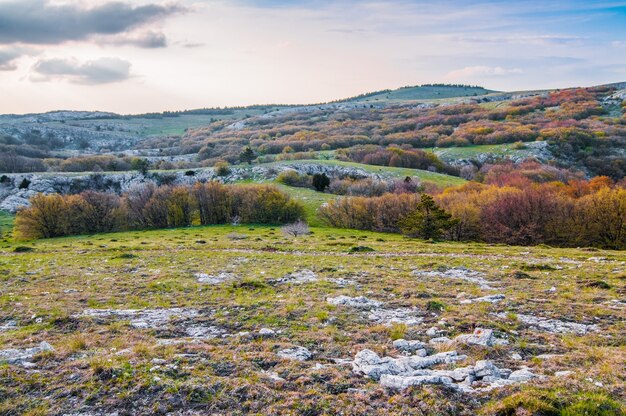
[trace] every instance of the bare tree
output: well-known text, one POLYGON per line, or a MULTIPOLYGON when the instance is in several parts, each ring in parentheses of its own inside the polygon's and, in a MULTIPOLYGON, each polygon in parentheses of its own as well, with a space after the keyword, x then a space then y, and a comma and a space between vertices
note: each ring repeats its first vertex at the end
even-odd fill
POLYGON ((297 238, 299 236, 306 235, 310 234, 310 230, 308 226, 304 221, 298 220, 297 222, 290 224, 284 225, 286 226, 281 227, 281 231, 285 236, 297 238))

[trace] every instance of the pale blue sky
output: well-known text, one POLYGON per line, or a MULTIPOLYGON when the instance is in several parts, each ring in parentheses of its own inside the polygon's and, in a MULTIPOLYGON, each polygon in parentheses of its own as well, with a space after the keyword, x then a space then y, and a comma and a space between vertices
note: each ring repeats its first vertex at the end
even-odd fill
POLYGON ((88 0, 0 0, 0 113, 36 112, 57 109, 105 110, 127 113, 262 103, 308 103, 331 100, 379 89, 434 82, 472 83, 499 90, 515 90, 577 86, 626 81, 626 1, 491 1, 345 0, 333 1, 229 0, 130 1, 88 0))

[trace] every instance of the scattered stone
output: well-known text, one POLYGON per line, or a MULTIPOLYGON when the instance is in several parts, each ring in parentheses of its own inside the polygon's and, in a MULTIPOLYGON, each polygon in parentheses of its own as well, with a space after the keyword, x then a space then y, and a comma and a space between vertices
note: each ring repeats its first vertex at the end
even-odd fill
POLYGON ((443 345, 454 343, 452 342, 454 341, 447 337, 437 337, 429 340, 429 344, 432 346, 443 345))
POLYGON ((353 280, 342 278, 330 278, 327 280, 341 287, 354 286, 358 284, 353 280))
POLYGON ((575 373, 572 371, 566 370, 564 371, 558 371, 553 374, 557 377, 568 377, 575 373))
POLYGON ((510 356, 511 359, 518 361, 522 360, 524 358, 518 353, 512 353, 510 356))
POLYGON ((32 367, 32 364, 28 360, 32 358, 37 354, 48 351, 54 351, 54 348, 47 342, 43 341, 36 347, 21 349, 10 349, 0 350, 0 362, 17 365, 21 365, 27 367, 32 367))
POLYGON ((12 330, 16 328, 17 328, 17 322, 12 320, 8 321, 7 321, 0 325, 0 332, 3 332, 12 330))
POLYGON ((420 277, 435 277, 451 279, 456 279, 479 285, 480 289, 491 290, 495 289, 489 285, 492 283, 484 279, 484 274, 480 272, 469 269, 465 267, 459 267, 457 268, 445 268, 433 271, 427 271, 417 270, 413 271, 413 274, 420 277))
POLYGON ((195 276, 199 283, 212 284, 218 284, 237 279, 237 277, 235 274, 226 272, 221 272, 217 275, 210 275, 203 273, 196 273, 195 276))
POLYGON ((271 380, 275 382, 284 382, 285 380, 285 379, 281 377, 275 372, 266 371, 262 371, 262 373, 268 377, 271 380))
POLYGON ((508 344, 508 341, 496 338, 492 329, 477 328, 472 334, 465 334, 457 336, 454 341, 458 343, 462 343, 468 345, 476 345, 486 347, 492 347, 496 345, 504 345, 508 344))
POLYGON ((337 297, 331 297, 327 298, 327 303, 338 306, 346 306, 365 310, 382 307, 382 302, 374 300, 368 298, 363 296, 356 297, 352 297, 341 295, 337 297))
POLYGON ((532 379, 538 377, 528 369, 527 368, 523 369, 525 368, 514 371, 509 375, 508 380, 516 382, 524 382, 532 379))
POLYGON ((312 358, 313 354, 307 349, 303 347, 298 346, 295 347, 278 351, 277 355, 283 358, 288 359, 302 361, 306 361, 312 358))
POLYGON ((505 299, 506 298, 504 294, 499 294, 495 295, 491 295, 472 299, 470 299, 463 300, 459 303, 464 304, 468 304, 484 302, 492 303, 496 303, 501 301, 505 299))
POLYGON ((193 325, 186 328, 185 332, 186 332, 188 336, 192 338, 205 339, 211 339, 219 337, 225 334, 226 332, 225 330, 216 326, 193 325))
POLYGON ((417 386, 427 384, 435 384, 453 386, 452 380, 448 377, 435 375, 411 376, 400 376, 383 374, 380 379, 380 385, 387 388, 398 390, 403 390, 412 386, 417 386))
POLYGON ((267 328, 263 328, 258 331, 258 335, 261 337, 267 338, 274 337, 277 335, 275 331, 271 329, 267 328))
MULTIPOLYGON (((417 351, 423 351, 425 352, 426 344, 420 341, 414 340, 397 339, 393 341, 394 348, 400 351, 407 353, 414 353, 417 351)), ((422 353, 418 354, 419 355, 422 353)))
POLYGON ((380 309, 374 309, 369 312, 368 319, 378 324, 387 325, 391 325, 395 323, 411 326, 420 324, 423 320, 423 318, 419 316, 420 312, 418 308, 412 307, 414 308, 380 309))
POLYGON ((438 335, 442 332, 439 328, 435 327, 431 327, 426 331, 426 335, 432 338, 437 336, 438 335))
POLYGON ((173 308, 169 309, 145 309, 141 310, 129 309, 87 309, 75 317, 91 317, 103 321, 114 319, 119 320, 129 320, 131 326, 142 329, 145 328, 160 328, 169 323, 170 319, 175 318, 186 318, 184 319, 196 318, 199 314, 197 310, 184 308, 173 308))
POLYGON ((296 284, 301 284, 313 282, 317 281, 318 279, 317 275, 313 271, 306 269, 298 271, 288 274, 281 278, 271 280, 270 283, 277 284, 291 283, 296 284))
MULTIPOLYGON (((517 314, 517 319, 521 322, 533 328, 551 333, 557 333, 561 334, 566 333, 575 333, 579 335, 584 335, 590 332, 599 330, 598 326, 594 324, 584 324, 572 322, 568 322, 555 319, 551 319, 543 317, 538 317, 529 315, 517 314)), ((506 313, 501 313, 496 315, 500 318, 506 319, 506 313)))
POLYGON ((475 376, 479 378, 483 378, 489 376, 497 378, 500 378, 500 372, 498 368, 494 364, 491 360, 480 360, 475 363, 474 370, 475 376))

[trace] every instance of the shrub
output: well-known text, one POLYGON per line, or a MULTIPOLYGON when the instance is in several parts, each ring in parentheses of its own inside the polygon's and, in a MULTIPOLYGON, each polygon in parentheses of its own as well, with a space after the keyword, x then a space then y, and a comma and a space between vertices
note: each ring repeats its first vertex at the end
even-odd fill
POLYGON ((297 237, 310 234, 310 230, 307 224, 300 220, 294 223, 285 225, 286 226, 281 227, 281 232, 286 236, 297 238, 297 237))
POLYGON ((277 182, 290 186, 299 187, 312 187, 311 177, 305 174, 303 175, 298 174, 295 170, 289 169, 280 173, 276 178, 277 182))
POLYGON ((227 161, 218 161, 214 166, 215 171, 218 176, 222 177, 227 176, 231 173, 230 166, 227 161))
POLYGON ((398 221, 410 213, 415 207, 419 200, 419 196, 415 194, 386 194, 379 197, 368 198, 362 197, 352 197, 342 198, 329 202, 321 207, 318 212, 320 219, 329 225, 341 228, 349 228, 387 232, 399 232, 398 221))
POLYGON ((244 186, 235 186, 231 187, 233 198, 233 216, 239 216, 242 223, 274 224, 278 224, 292 222, 304 217, 304 210, 303 206, 294 201, 286 194, 271 186, 265 185, 246 185, 244 186))
POLYGON ((372 252, 376 251, 372 248, 367 246, 355 246, 350 248, 350 252, 353 253, 372 252))
POLYGON ((26 239, 49 238, 67 235, 69 231, 69 218, 66 200, 63 196, 54 194, 50 195, 37 194, 30 199, 30 208, 22 208, 17 211, 15 222, 15 229, 18 237, 26 239))
POLYGON ((232 197, 227 187, 217 182, 211 182, 204 184, 197 183, 193 188, 193 192, 199 213, 200 224, 204 225, 213 224, 226 224, 231 220, 232 202, 232 197))

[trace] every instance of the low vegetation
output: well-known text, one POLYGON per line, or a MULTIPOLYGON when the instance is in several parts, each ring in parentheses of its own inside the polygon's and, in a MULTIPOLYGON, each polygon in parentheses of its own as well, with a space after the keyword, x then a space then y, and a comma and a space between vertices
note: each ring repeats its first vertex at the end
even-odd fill
POLYGON ((418 196, 388 194, 375 198, 354 197, 332 201, 320 208, 320 217, 331 226, 368 230, 394 232, 404 231, 409 234, 426 238, 440 237, 458 241, 477 241, 521 245, 548 244, 558 246, 591 246, 618 249, 626 249, 626 189, 614 185, 610 179, 599 177, 589 181, 572 181, 567 184, 556 182, 541 184, 525 182, 516 185, 498 186, 473 183, 454 188, 449 188, 435 196, 436 205, 431 205, 432 214, 423 215, 424 201, 418 202, 418 196), (424 232, 421 227, 433 227, 434 232, 424 232))
POLYGON ((138 185, 121 196, 115 194, 89 191, 74 195, 37 195, 32 198, 30 207, 19 209, 15 223, 16 236, 25 239, 47 238, 70 235, 98 233, 132 229, 162 228, 229 223, 234 222, 246 224, 278 224, 292 222, 304 217, 304 208, 284 193, 269 185, 245 185, 229 186, 212 182, 191 187, 180 186, 176 187, 168 186, 138 185))

